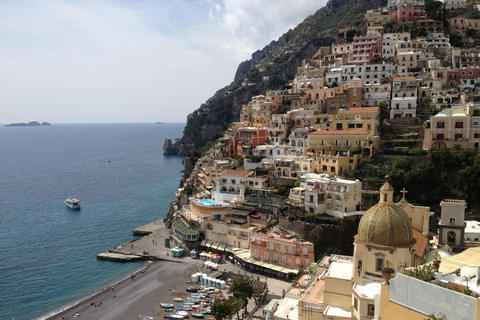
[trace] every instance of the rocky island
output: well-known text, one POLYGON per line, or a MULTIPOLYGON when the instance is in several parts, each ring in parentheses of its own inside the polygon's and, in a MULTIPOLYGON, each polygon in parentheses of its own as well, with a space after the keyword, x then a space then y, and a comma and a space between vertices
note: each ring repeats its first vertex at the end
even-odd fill
POLYGON ((36 121, 31 121, 33 122, 23 123, 14 123, 6 125, 4 126, 11 127, 9 126, 16 127, 35 126, 51 126, 51 124, 47 122, 44 122, 40 123, 36 121))

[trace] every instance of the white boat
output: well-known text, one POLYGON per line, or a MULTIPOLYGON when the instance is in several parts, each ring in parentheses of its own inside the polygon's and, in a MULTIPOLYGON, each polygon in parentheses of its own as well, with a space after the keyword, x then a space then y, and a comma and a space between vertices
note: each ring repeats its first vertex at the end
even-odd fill
POLYGON ((196 318, 204 318, 204 314, 200 313, 192 312, 191 315, 196 318))
POLYGON ((171 318, 178 319, 182 319, 185 317, 177 314, 170 314, 169 318, 170 317, 171 318))
POLYGON ((176 297, 172 300, 177 302, 181 302, 184 300, 181 298, 176 297))
POLYGON ((77 199, 73 198, 69 198, 65 200, 65 203, 70 209, 75 210, 79 210, 81 207, 80 201, 77 199))
POLYGON ((160 303, 160 306, 163 308, 173 308, 174 306, 173 304, 167 303, 160 303))
POLYGON ((184 317, 188 317, 188 312, 186 311, 176 311, 176 315, 178 315, 184 317))

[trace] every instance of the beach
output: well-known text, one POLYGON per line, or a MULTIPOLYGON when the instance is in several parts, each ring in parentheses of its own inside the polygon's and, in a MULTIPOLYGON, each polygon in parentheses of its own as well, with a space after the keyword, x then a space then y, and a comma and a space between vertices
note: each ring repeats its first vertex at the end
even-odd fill
POLYGON ((112 287, 107 288, 93 296, 53 316, 45 318, 49 320, 66 319, 72 319, 77 312, 79 318, 88 319, 101 319, 105 320, 124 319, 138 319, 139 315, 151 316, 155 319, 162 319, 165 313, 163 308, 158 304, 163 301, 167 301, 171 303, 174 297, 185 297, 188 284, 186 283, 190 278, 191 274, 197 272, 197 267, 192 264, 166 261, 154 261, 142 271, 137 272, 132 280, 131 276, 123 280, 112 287), (175 285, 175 289, 168 291, 174 287, 175 285))

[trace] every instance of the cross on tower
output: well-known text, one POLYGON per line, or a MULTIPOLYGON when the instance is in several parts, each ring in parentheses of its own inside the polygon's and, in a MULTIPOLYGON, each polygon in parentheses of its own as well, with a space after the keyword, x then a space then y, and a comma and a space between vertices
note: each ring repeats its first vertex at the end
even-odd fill
POLYGON ((403 195, 403 199, 405 199, 405 193, 407 193, 409 192, 404 189, 406 188, 404 188, 400 191, 403 195))

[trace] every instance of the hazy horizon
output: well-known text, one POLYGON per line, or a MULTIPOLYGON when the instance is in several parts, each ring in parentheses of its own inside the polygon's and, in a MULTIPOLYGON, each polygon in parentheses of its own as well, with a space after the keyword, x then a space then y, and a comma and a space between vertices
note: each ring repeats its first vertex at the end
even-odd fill
POLYGON ((299 0, 294 3, 284 0, 272 2, 259 0, 242 0, 157 1, 78 1, 46 0, 21 2, 12 0, 0 1, 1 20, 0 36, 2 69, 0 84, 3 89, 0 105, 0 123, 5 124, 34 121, 54 123, 113 123, 186 122, 187 115, 195 110, 218 90, 232 83, 238 64, 251 58, 251 54, 279 37, 325 5, 326 0, 299 0))

